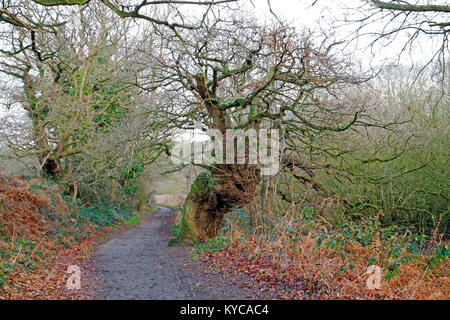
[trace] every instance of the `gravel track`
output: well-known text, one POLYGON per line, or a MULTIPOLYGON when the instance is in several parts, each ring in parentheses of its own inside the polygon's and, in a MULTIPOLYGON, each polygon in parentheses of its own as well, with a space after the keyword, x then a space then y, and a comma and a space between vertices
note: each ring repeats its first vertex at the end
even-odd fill
POLYGON ((250 299, 253 295, 250 289, 231 283, 224 275, 202 271, 198 263, 190 260, 182 247, 168 247, 168 242, 174 236, 169 232, 175 212, 167 207, 160 207, 157 213, 145 218, 140 225, 123 231, 113 238, 99 245, 94 252, 93 256, 98 272, 97 277, 102 283, 98 296, 99 299, 115 300, 119 299, 160 300, 176 300, 183 299, 192 300, 215 299, 250 299))

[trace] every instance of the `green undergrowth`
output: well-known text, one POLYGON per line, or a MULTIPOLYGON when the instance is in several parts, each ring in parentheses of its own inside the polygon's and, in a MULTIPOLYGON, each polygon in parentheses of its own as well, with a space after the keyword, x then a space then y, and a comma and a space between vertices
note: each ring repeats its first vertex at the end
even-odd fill
POLYGON ((4 229, 0 229, 0 288, 7 283, 7 275, 14 271, 25 272, 28 270, 35 270, 38 263, 42 263, 43 259, 43 255, 35 243, 19 237, 15 239, 9 236, 4 236, 4 229))
POLYGON ((14 272, 25 273, 35 269, 39 266, 45 266, 50 255, 57 253, 58 248, 69 248, 73 245, 89 238, 93 232, 100 231, 106 228, 121 228, 120 225, 135 226, 140 222, 145 214, 154 211, 153 207, 146 212, 137 214, 117 207, 104 204, 96 204, 85 206, 79 201, 55 192, 54 182, 42 179, 34 179, 26 178, 19 180, 12 178, 3 178, 3 188, 9 188, 9 193, 0 194, 0 214, 8 218, 4 224, 0 223, 0 288, 8 282, 8 275, 14 272), (22 201, 18 202, 7 198, 15 189, 25 193, 22 201), (20 212, 23 210, 32 210, 33 219, 22 219, 21 216, 28 215, 28 211, 20 212), (41 206, 34 199, 46 199, 49 205, 41 206), (19 230, 13 233, 8 232, 5 223, 10 225, 9 230, 19 230))
POLYGON ((172 230, 171 230, 174 234, 175 238, 169 241, 169 246, 181 245, 184 242, 189 242, 197 245, 200 242, 195 235, 194 226, 191 221, 192 217, 189 217, 188 211, 194 202, 198 203, 209 202, 212 197, 215 197, 214 192, 214 179, 211 172, 207 171, 199 174, 194 182, 191 186, 190 190, 181 210, 180 211, 180 215, 172 230))
MULTIPOLYGON (((421 258, 425 257, 426 267, 429 273, 441 273, 438 269, 450 255, 450 244, 438 241, 436 236, 415 233, 396 226, 384 227, 377 219, 372 219, 360 224, 350 221, 343 221, 332 227, 322 224, 320 218, 311 207, 304 207, 297 219, 291 219, 287 222, 285 218, 273 217, 260 219, 257 229, 254 219, 243 209, 236 207, 223 219, 221 231, 217 237, 197 244, 191 251, 192 256, 197 258, 206 252, 213 254, 231 247, 234 239, 242 243, 247 241, 254 236, 258 242, 267 244, 274 243, 282 238, 291 249, 300 250, 302 245, 298 245, 307 230, 314 233, 316 237, 315 250, 331 249, 343 258, 353 256, 349 250, 355 244, 368 249, 376 245, 383 249, 383 255, 378 255, 374 251, 372 256, 365 256, 360 258, 366 260, 367 266, 375 264, 383 268, 387 280, 400 274, 400 265, 416 262, 421 258)), ((349 263, 341 268, 342 273, 349 272, 345 268, 352 267, 353 263, 349 259, 349 263)), ((446 270, 449 275, 450 270, 446 270)))

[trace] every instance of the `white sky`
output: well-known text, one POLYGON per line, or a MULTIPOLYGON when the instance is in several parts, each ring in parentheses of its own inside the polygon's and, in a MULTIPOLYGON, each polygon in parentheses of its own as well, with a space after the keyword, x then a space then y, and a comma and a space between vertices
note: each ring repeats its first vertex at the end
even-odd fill
MULTIPOLYGON (((270 0, 272 11, 283 21, 287 21, 300 28, 307 28, 314 30, 320 26, 328 31, 331 22, 342 21, 345 19, 345 15, 351 14, 353 18, 358 17, 363 17, 367 12, 370 7, 365 5, 364 10, 357 11, 367 1, 357 0, 270 0)), ((407 33, 400 33, 395 40, 387 45, 387 41, 376 46, 373 52, 367 49, 371 41, 368 37, 363 37, 358 40, 359 43, 353 42, 353 46, 358 46, 358 49, 353 48, 350 50, 356 50, 359 57, 370 62, 375 65, 383 63, 385 59, 389 59, 396 58, 401 51, 408 37, 407 33)), ((413 53, 402 56, 401 62, 405 64, 416 63, 420 64, 427 62, 442 44, 440 36, 435 37, 432 42, 428 36, 422 35, 414 42, 413 53)), ((258 16, 262 21, 266 18, 274 18, 270 12, 267 0, 247 0, 246 6, 258 16)), ((356 35, 355 31, 358 26, 357 24, 345 24, 341 22, 336 24, 341 26, 338 36, 342 38, 356 35)), ((410 0, 409 3, 427 4, 450 4, 450 0, 410 0)), ((365 30, 378 32, 384 27, 385 23, 375 23, 365 30)))
MULTIPOLYGON (((340 14, 342 4, 341 1, 331 0, 318 0, 314 6, 310 6, 314 3, 314 0, 271 0, 270 2, 273 12, 283 20, 294 21, 296 24, 308 26, 315 24, 319 20, 325 18, 325 13, 329 14, 331 12, 340 14), (322 11, 326 9, 326 13, 322 11)), ((247 4, 250 8, 254 8, 256 13, 262 17, 271 15, 270 12, 267 0, 248 0, 247 4)), ((347 0, 345 4, 352 7, 356 7, 361 2, 358 0, 347 0)))
MULTIPOLYGON (((269 0, 273 11, 282 21, 289 22, 296 26, 300 29, 305 27, 314 30, 320 26, 328 30, 327 26, 331 21, 342 20, 346 12, 345 7, 350 8, 357 8, 362 4, 362 0, 269 0)), ((386 47, 380 46, 372 53, 367 50, 362 52, 362 48, 367 48, 368 40, 360 40, 358 44, 360 51, 351 49, 355 54, 367 64, 378 65, 388 58, 395 57, 402 47, 405 38, 400 38, 386 47)), ((437 49, 438 45, 437 41, 431 41, 424 37, 416 41, 415 51, 401 62, 405 64, 411 63, 411 60, 421 63, 428 61, 433 54, 437 49)), ((274 19, 270 12, 267 0, 242 0, 244 8, 255 14, 261 22, 265 19, 274 19)), ((338 36, 347 36, 352 33, 356 25, 344 26, 338 36)), ((410 0, 413 2, 429 2, 439 4, 449 4, 450 0, 437 0, 433 1, 425 0, 410 0)), ((380 29, 382 25, 372 25, 375 30, 380 29)), ((0 117, 2 114, 2 108, 0 104, 0 117)))

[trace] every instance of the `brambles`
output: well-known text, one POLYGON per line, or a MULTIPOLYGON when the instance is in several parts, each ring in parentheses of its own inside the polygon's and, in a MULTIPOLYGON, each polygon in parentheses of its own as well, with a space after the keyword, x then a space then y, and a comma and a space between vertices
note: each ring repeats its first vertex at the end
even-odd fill
POLYGON ((21 278, 29 276, 34 272, 45 272, 50 262, 64 250, 75 246, 96 233, 116 224, 124 222, 128 225, 134 225, 140 221, 134 214, 129 211, 107 206, 95 205, 88 207, 84 206, 67 196, 62 196, 56 185, 43 179, 26 177, 18 178, 2 176, 0 180, 0 293, 15 286, 21 278))
POLYGON ((296 298, 346 299, 350 298, 377 299, 436 299, 448 297, 449 283, 449 244, 439 239, 429 239, 395 227, 382 228, 378 221, 369 221, 365 224, 345 223, 335 226, 324 224, 319 215, 315 215, 310 211, 299 213, 303 219, 293 219, 288 217, 270 218, 258 223, 256 228, 255 220, 259 217, 236 207, 227 218, 221 233, 216 238, 200 243, 196 249, 201 258, 226 272, 243 274, 251 283, 255 283, 263 290, 269 291, 274 298, 296 298), (365 286, 367 277, 365 273, 370 264, 381 266, 383 277, 381 290, 372 291, 365 286), (309 232, 305 233, 304 224, 309 224, 309 232))

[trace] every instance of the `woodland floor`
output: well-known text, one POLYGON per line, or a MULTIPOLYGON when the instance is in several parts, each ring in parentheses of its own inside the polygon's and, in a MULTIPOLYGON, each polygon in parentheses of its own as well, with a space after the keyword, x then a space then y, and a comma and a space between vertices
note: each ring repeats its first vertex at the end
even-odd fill
POLYGON ((249 287, 242 287, 237 279, 229 279, 224 275, 214 271, 189 258, 184 247, 169 247, 168 242, 173 236, 170 232, 175 212, 169 208, 161 207, 158 212, 145 218, 138 226, 126 229, 98 246, 93 253, 91 262, 95 264, 94 275, 100 282, 95 299, 193 299, 197 300, 208 299, 252 299, 263 298, 260 293, 249 287))

